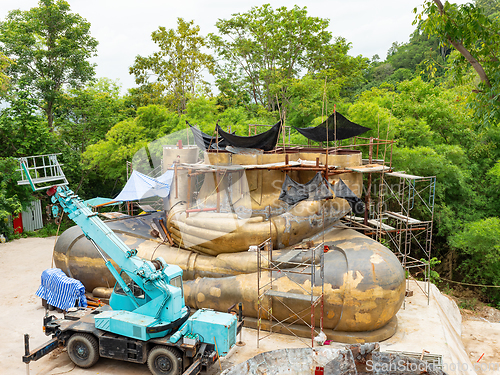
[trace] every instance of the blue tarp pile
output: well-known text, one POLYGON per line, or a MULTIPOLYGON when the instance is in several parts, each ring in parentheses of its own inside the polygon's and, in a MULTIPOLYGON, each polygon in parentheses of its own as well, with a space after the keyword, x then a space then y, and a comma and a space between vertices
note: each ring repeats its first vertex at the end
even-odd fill
POLYGON ((62 270, 55 268, 50 268, 42 272, 41 279, 41 285, 35 294, 48 302, 47 304, 66 311, 70 308, 76 306, 83 307, 87 307, 87 301, 85 295, 85 289, 82 283, 75 279, 67 277, 62 270))

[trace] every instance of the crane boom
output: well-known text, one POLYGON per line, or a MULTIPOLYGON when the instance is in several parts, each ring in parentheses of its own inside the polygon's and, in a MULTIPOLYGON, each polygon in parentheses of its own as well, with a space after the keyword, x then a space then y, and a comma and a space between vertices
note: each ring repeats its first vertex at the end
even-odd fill
MULTIPOLYGON (((133 338, 144 340, 164 336, 184 323, 189 316, 189 308, 185 306, 182 287, 182 269, 175 265, 168 265, 163 258, 159 257, 151 261, 145 260, 137 256, 137 250, 129 248, 75 193, 65 185, 51 187, 47 193, 51 197, 52 203, 59 203, 70 219, 75 222, 100 253, 117 283, 110 299, 111 311, 99 314, 95 319, 96 327, 100 329, 133 338), (118 266, 121 272, 116 270, 111 260, 118 266)), ((36 182, 32 178, 26 160, 21 160, 21 169, 34 191, 36 182)))

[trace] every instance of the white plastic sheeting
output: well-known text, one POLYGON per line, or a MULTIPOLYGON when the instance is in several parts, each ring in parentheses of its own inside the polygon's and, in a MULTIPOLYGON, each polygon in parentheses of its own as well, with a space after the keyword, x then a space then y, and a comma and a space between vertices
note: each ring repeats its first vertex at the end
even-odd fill
POLYGON ((441 322, 441 326, 444 334, 445 341, 449 349, 449 357, 444 359, 444 368, 449 375, 477 375, 475 370, 477 367, 472 364, 466 352, 461 338, 462 330, 462 318, 458 307, 454 301, 444 296, 437 288, 434 284, 431 284, 431 297, 436 303, 437 311, 441 322))
POLYGON ((175 171, 169 170, 159 177, 157 178, 153 178, 136 171, 133 172, 120 194, 113 200, 118 201, 129 201, 138 200, 155 196, 165 198, 169 195, 173 177, 175 171))

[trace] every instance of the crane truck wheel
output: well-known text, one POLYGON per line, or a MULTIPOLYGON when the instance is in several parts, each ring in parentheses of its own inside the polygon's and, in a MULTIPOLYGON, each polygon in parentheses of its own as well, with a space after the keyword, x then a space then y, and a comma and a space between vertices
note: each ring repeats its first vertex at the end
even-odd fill
POLYGON ((78 333, 72 335, 69 340, 67 346, 67 351, 69 356, 73 363, 82 368, 89 368, 97 362, 99 358, 99 348, 97 339, 93 336, 89 334, 82 334, 78 333))
POLYGON ((148 358, 147 363, 149 369, 153 375, 176 375, 181 373, 181 362, 182 362, 180 353, 175 349, 170 347, 160 346, 155 346, 150 352, 148 358))

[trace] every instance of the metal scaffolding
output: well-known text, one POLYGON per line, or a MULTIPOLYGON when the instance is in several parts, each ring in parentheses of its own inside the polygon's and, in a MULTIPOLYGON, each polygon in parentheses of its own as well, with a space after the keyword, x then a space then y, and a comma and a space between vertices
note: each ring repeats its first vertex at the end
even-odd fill
POLYGON ((425 282, 425 289, 421 289, 427 296, 429 301, 432 243, 432 236, 436 181, 436 176, 423 177, 392 171, 392 142, 389 157, 389 163, 385 161, 386 149, 383 153, 383 159, 378 160, 379 152, 379 145, 383 140, 370 138, 368 150, 369 160, 363 161, 369 165, 351 168, 353 172, 367 174, 367 188, 365 192, 366 209, 364 218, 351 216, 345 219, 354 229, 362 230, 366 235, 375 236, 377 240, 393 250, 407 273, 407 293, 409 293, 409 278, 415 276, 421 277, 425 282))
POLYGON ((425 177, 412 175, 401 172, 388 172, 382 180, 384 193, 379 198, 381 202, 377 220, 385 226, 379 225, 377 229, 377 237, 386 239, 395 252, 407 272, 407 292, 409 285, 409 276, 414 275, 422 275, 426 287, 422 290, 430 299, 430 271, 432 243, 432 236, 436 181, 436 176, 429 176, 425 177))
POLYGON ((324 246, 323 242, 311 249, 294 249, 281 256, 277 260, 273 260, 273 246, 270 238, 257 247, 258 275, 257 279, 258 299, 257 345, 259 348, 259 342, 273 334, 273 329, 280 326, 310 347, 314 347, 314 337, 323 331, 324 281, 324 246), (310 344, 297 335, 290 327, 297 323, 304 325, 311 329, 311 340, 310 344), (277 278, 287 277, 287 282, 291 282, 300 293, 281 291, 277 288, 277 278), (286 319, 278 319, 273 313, 273 307, 275 303, 283 304, 290 313, 286 319), (310 279, 310 289, 294 280, 293 274, 307 275, 310 279), (311 261, 299 262, 292 260, 303 251, 312 251, 311 261), (315 330, 315 309, 318 305, 320 309, 319 332, 315 330), (262 337, 263 322, 266 318, 269 322, 267 328, 268 333, 262 337), (315 287, 321 287, 321 292, 319 293, 314 291, 315 287), (315 262, 317 254, 320 262, 315 262))

